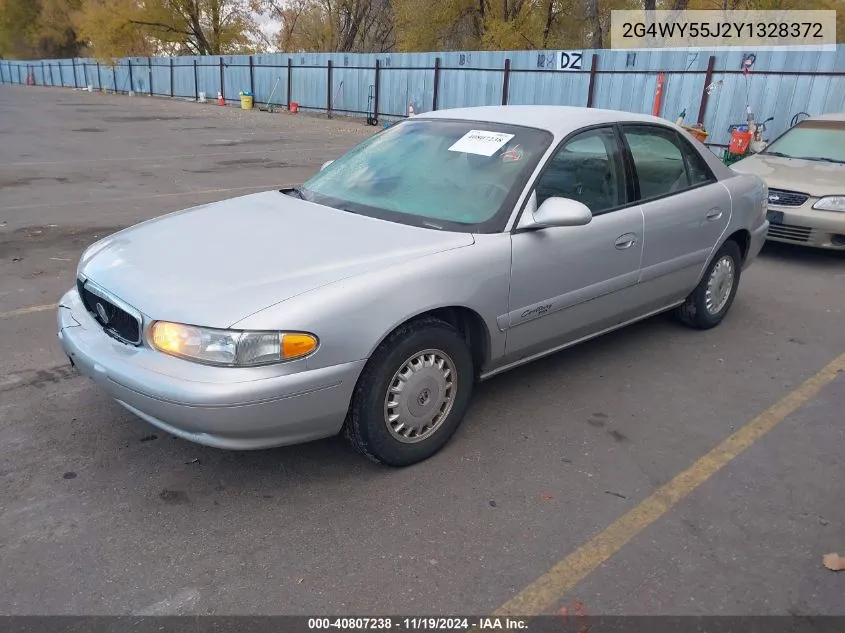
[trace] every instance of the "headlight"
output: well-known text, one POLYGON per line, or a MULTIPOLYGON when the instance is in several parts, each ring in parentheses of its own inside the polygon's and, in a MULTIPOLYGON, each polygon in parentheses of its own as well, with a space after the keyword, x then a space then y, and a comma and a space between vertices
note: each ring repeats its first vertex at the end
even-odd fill
POLYGON ((148 338, 152 347, 167 354, 202 363, 215 365, 236 367, 265 365, 305 357, 318 347, 318 339, 311 334, 290 332, 254 332, 205 328, 163 321, 155 321, 151 327, 148 338))
POLYGON ((831 211, 836 211, 845 212, 845 196, 828 196, 822 198, 813 205, 813 209, 831 211))

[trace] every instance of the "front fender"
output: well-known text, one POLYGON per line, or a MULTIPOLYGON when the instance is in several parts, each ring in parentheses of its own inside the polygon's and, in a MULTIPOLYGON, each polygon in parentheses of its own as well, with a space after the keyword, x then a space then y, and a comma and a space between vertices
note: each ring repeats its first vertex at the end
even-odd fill
POLYGON ((434 309, 455 306, 470 308, 481 316, 490 335, 490 355, 494 359, 504 354, 505 334, 498 327, 496 317, 507 312, 510 277, 510 236, 506 234, 477 235, 473 245, 432 254, 381 270, 366 273, 329 284, 265 309, 234 324, 232 328, 253 329, 305 330, 314 333, 320 340, 319 349, 306 360, 309 370, 368 358, 389 333, 406 321, 434 309))

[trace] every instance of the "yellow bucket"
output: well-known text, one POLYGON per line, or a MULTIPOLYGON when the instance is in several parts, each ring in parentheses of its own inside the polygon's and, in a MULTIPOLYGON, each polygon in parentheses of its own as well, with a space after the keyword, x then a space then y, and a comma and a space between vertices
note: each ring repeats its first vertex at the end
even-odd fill
POLYGON ((253 107, 253 96, 249 95, 241 95, 240 98, 241 104, 241 108, 245 110, 251 110, 253 107))

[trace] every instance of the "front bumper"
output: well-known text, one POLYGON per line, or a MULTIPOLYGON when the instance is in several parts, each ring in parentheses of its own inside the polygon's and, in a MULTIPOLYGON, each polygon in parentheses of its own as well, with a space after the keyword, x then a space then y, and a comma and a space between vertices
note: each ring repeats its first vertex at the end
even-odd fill
POLYGON ((300 443, 337 434, 342 427, 356 382, 366 360, 312 370, 292 363, 260 368, 227 368, 206 366, 162 354, 147 347, 126 345, 108 336, 83 306, 75 288, 63 296, 58 307, 58 339, 74 365, 125 408, 160 429, 187 440, 222 449, 248 450, 300 443))
POLYGON ((802 207, 785 207, 769 204, 768 214, 770 225, 767 240, 803 245, 818 248, 838 250, 845 250, 845 213, 814 210, 810 207, 817 199, 812 198, 802 207))

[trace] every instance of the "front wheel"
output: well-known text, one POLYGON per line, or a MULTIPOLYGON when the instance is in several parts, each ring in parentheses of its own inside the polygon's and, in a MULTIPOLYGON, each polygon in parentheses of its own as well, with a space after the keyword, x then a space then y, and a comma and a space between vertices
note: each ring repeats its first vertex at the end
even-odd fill
POLYGON ((712 260, 698 285, 688 297, 685 302, 675 310, 675 314, 681 322, 698 329, 709 329, 719 325, 726 315, 732 304, 739 285, 742 262, 742 256, 738 245, 732 239, 723 245, 712 260))
POLYGON ((449 324, 434 318, 424 318, 400 326, 379 346, 368 362, 358 381, 346 425, 346 436, 361 453, 374 461, 394 466, 405 466, 425 460, 440 450, 457 430, 469 405, 475 381, 475 373, 472 355, 461 333, 449 324))

